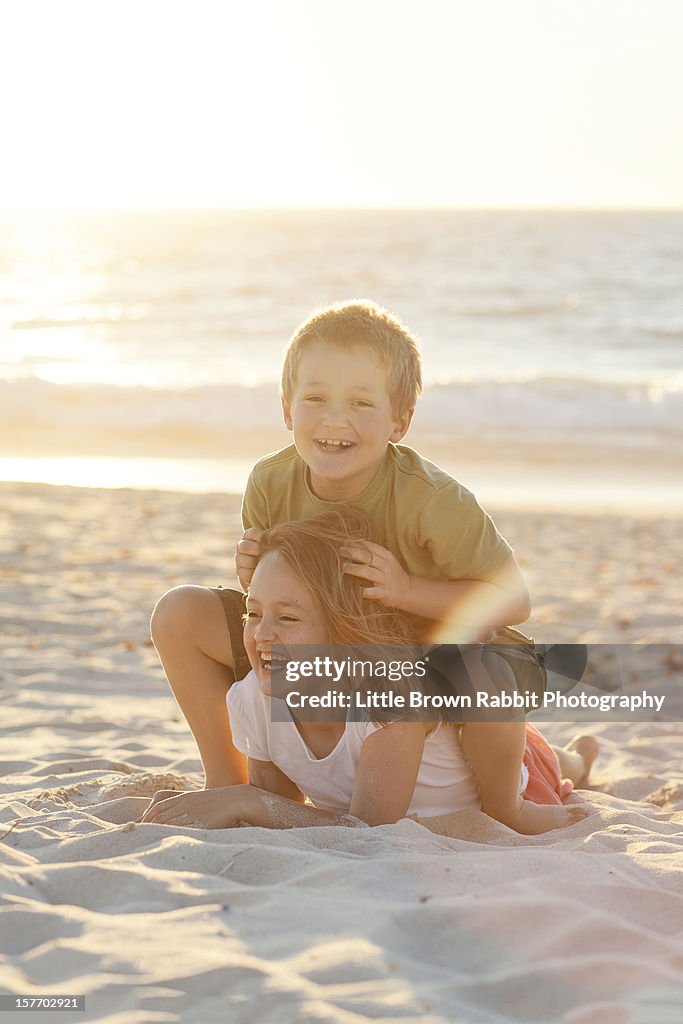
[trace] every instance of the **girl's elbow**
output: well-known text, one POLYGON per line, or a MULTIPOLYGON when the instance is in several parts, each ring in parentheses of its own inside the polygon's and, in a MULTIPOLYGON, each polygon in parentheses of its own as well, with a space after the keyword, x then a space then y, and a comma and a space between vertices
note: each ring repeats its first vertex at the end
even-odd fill
POLYGON ((520 815, 522 804, 521 798, 508 801, 494 800, 483 800, 481 804, 481 809, 486 815, 507 827, 519 832, 520 815))
POLYGON ((405 816, 401 815, 397 816, 393 815, 379 815, 366 821, 367 824, 373 827, 383 825, 388 825, 395 824, 405 816))
POLYGON ((394 824, 406 816, 407 811, 400 813, 393 812, 384 808, 375 808, 361 811, 351 809, 350 814, 371 827, 394 824))

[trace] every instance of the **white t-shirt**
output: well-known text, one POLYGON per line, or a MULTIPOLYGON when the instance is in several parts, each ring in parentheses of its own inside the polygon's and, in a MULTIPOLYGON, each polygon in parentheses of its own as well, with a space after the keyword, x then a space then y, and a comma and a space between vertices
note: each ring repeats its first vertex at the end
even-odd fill
MULTIPOLYGON (((349 812, 356 773, 363 744, 367 737, 382 727, 370 721, 347 721, 343 735, 335 747, 325 758, 316 758, 306 746, 283 701, 264 695, 253 670, 243 679, 233 684, 228 691, 227 702, 234 746, 252 759, 272 762, 318 807, 332 811, 349 812), (283 706, 271 716, 271 701, 283 706)), ((457 727, 439 724, 426 738, 423 756, 410 805, 406 814, 428 817, 480 806, 478 787, 472 771, 462 752, 457 727)))

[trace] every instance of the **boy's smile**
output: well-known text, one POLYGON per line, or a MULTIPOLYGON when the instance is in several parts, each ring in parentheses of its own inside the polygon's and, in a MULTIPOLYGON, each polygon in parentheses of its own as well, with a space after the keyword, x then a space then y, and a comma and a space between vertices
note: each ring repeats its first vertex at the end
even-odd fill
POLYGON ((316 495, 325 500, 345 500, 359 495, 374 477, 382 462, 388 443, 400 441, 407 431, 412 415, 412 409, 398 418, 395 414, 388 391, 386 370, 373 351, 360 346, 344 349, 327 342, 315 342, 302 354, 291 404, 283 400, 283 410, 286 427, 293 431, 296 447, 309 468, 311 487, 316 495))

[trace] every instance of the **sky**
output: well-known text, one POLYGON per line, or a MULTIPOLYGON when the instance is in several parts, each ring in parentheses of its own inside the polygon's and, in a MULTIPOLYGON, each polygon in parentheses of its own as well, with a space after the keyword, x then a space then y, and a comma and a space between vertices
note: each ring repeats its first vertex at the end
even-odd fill
POLYGON ((0 208, 175 208, 413 206, 498 207, 683 207, 683 75, 680 70, 683 4, 678 0, 319 0, 0 0, 0 208))

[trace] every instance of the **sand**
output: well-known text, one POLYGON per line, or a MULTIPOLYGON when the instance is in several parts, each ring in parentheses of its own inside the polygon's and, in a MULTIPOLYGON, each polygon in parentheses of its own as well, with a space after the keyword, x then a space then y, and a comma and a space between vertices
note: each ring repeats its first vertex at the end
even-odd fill
MULTIPOLYGON (((683 743, 678 722, 596 723, 602 751, 590 790, 581 792, 593 813, 571 829, 533 838, 521 837, 474 810, 432 823, 435 832, 410 819, 379 828, 203 831, 134 823, 156 789, 202 783, 196 747, 169 693, 149 640, 147 622, 155 597, 177 583, 229 584, 239 510, 236 498, 0 484, 1 771, 0 852, 0 992, 86 995, 86 1012, 62 1012, 55 1019, 123 1024, 160 1021, 315 1021, 354 1024, 361 1021, 568 1022, 574 1024, 666 1024, 681 1020, 683 1001, 683 743)), ((683 535, 677 518, 494 510, 496 521, 516 548, 536 602, 531 629, 539 639, 673 644, 683 635, 683 535)), ((681 667, 675 650, 657 669, 664 689, 680 687, 681 667)), ((577 731, 570 721, 544 727, 552 742, 565 742, 577 731)), ((51 1019, 25 1010, 6 1019, 51 1019)))

